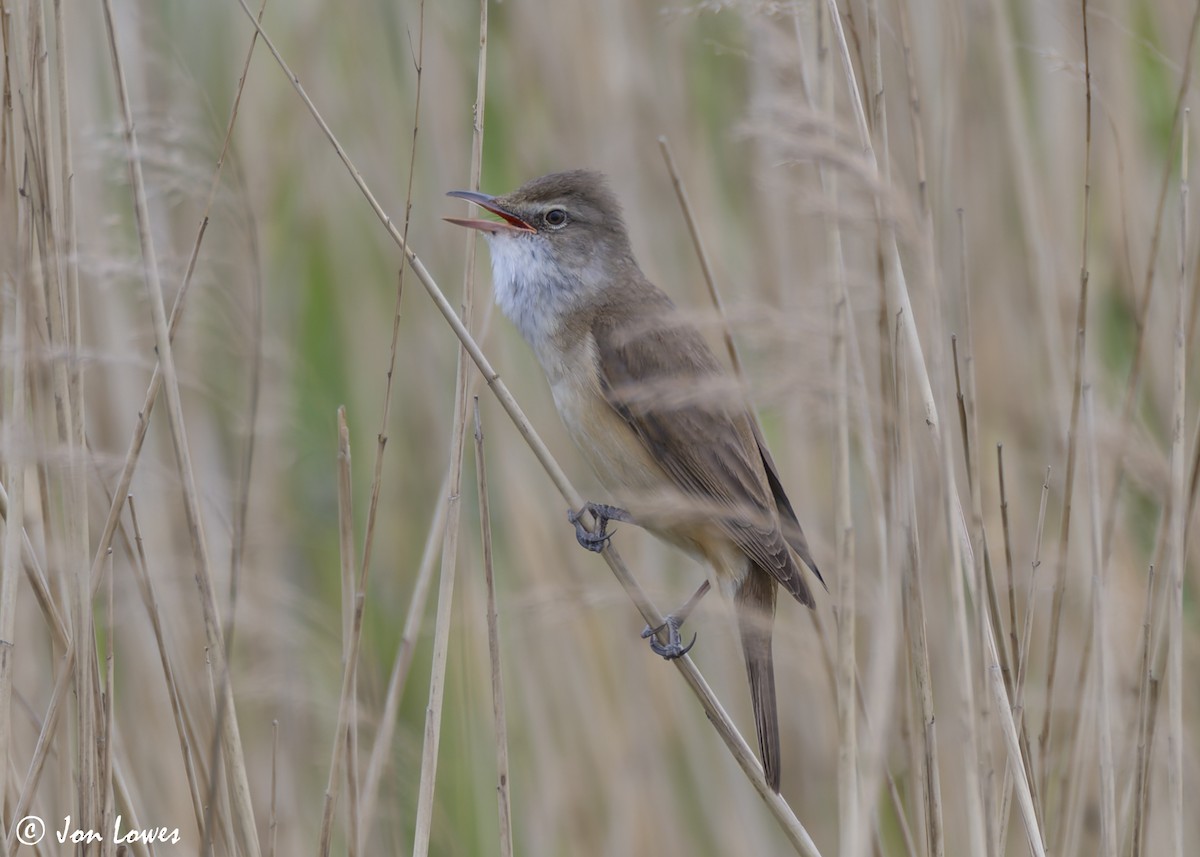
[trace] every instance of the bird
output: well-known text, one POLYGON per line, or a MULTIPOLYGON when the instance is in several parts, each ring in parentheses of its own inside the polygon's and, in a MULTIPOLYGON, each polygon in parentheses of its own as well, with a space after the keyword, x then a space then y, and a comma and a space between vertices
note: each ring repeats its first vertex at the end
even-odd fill
POLYGON ((681 313, 668 295, 649 281, 636 261, 620 205, 601 172, 574 170, 537 177, 504 196, 456 189, 447 195, 467 200, 500 219, 445 218, 448 222, 480 231, 489 245, 495 302, 530 346, 543 371, 564 426, 614 503, 590 502, 567 513, 582 547, 601 552, 610 540, 609 521, 628 522, 644 528, 707 565, 711 572, 693 596, 661 626, 643 631, 655 652, 668 660, 686 655, 697 639, 683 646, 679 627, 715 581, 734 601, 765 781, 776 794, 781 786, 781 752, 771 636, 779 586, 807 608, 816 606, 805 568, 826 588, 760 428, 736 382, 712 352, 700 330, 681 313), (598 521, 594 532, 583 527, 584 509, 598 521))

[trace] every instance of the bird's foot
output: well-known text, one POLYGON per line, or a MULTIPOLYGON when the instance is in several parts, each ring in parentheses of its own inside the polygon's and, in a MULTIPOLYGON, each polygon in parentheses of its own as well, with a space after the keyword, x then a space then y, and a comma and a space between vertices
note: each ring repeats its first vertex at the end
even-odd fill
POLYGON ((607 532, 608 521, 632 522, 632 518, 625 510, 610 505, 587 502, 580 511, 568 510, 567 518, 575 526, 577 542, 589 551, 600 552, 607 546, 612 534, 607 532), (597 525, 595 532, 587 530, 581 520, 585 513, 589 513, 596 519, 597 525))
POLYGON ((684 647, 680 631, 683 620, 673 615, 667 615, 664 624, 656 628, 646 627, 641 634, 643 639, 649 639, 652 651, 667 660, 673 660, 684 656, 692 649, 696 642, 698 635, 694 634, 692 641, 684 647), (668 637, 666 644, 660 643, 656 635, 665 629, 668 637))

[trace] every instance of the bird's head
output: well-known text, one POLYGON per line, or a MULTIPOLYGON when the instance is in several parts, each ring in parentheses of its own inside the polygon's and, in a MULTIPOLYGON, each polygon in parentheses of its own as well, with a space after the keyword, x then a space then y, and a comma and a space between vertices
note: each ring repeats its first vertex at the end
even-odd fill
POLYGON ((538 328, 554 328, 563 315, 597 298, 628 274, 629 265, 636 269, 619 205, 601 173, 581 169, 541 176, 504 195, 494 196, 474 191, 456 190, 447 195, 465 199, 496 215, 500 220, 444 218, 449 222, 483 232, 492 254, 493 284, 499 306, 532 342, 538 328))

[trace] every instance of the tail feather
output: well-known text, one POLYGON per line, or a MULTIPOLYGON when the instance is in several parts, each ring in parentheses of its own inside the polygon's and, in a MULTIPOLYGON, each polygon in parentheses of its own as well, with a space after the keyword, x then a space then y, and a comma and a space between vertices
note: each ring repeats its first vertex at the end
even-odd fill
POLYGON ((776 602, 776 583, 769 573, 752 563, 736 592, 735 601, 739 629, 749 681, 759 747, 766 781, 771 789, 778 794, 780 787, 780 744, 775 682, 773 669, 772 632, 776 602))

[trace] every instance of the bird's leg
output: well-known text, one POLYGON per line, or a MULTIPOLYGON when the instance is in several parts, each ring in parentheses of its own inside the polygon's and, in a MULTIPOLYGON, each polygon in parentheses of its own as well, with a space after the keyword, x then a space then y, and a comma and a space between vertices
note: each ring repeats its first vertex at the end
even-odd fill
POLYGON ((607 544, 612 535, 607 530, 608 521, 618 521, 628 523, 634 523, 632 516, 623 509, 610 505, 587 502, 579 512, 568 510, 567 518, 575 527, 577 540, 582 547, 594 552, 600 552, 607 544), (589 513, 598 521, 595 532, 588 531, 580 520, 585 513, 589 513))
POLYGON ((682 625, 699 602, 710 590, 710 582, 706 579, 696 591, 680 609, 666 616, 664 624, 656 628, 646 627, 641 634, 642 638, 649 638, 651 648, 655 653, 668 660, 676 659, 687 654, 695 644, 697 637, 694 633, 693 640, 683 647, 680 631, 682 625), (667 644, 660 643, 656 635, 665 629, 667 633, 667 644))

